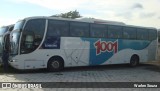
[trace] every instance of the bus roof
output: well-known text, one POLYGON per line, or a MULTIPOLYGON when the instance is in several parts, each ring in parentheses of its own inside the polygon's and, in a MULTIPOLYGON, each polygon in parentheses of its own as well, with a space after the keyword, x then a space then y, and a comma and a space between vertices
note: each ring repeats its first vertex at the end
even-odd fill
POLYGON ((125 25, 125 23, 121 22, 113 21, 105 20, 92 18, 77 18, 77 20, 82 21, 93 23, 104 24, 108 24, 121 25, 125 25))
POLYGON ((62 20, 71 21, 83 22, 90 23, 95 23, 104 24, 108 24, 121 25, 125 25, 125 23, 121 22, 111 21, 99 19, 87 18, 78 18, 74 19, 66 18, 58 17, 54 17, 40 16, 33 16, 35 17, 30 17, 24 18, 24 20, 35 19, 37 18, 50 19, 62 20))
POLYGON ((14 26, 14 24, 10 24, 10 25, 3 26, 0 28, 6 27, 10 27, 14 26))
POLYGON ((22 20, 38 19, 40 18, 47 19, 51 19, 60 20, 71 21, 82 22, 89 23, 104 24, 115 25, 128 27, 143 28, 147 29, 151 29, 158 30, 156 28, 152 27, 148 27, 138 26, 132 25, 128 25, 122 22, 112 21, 104 20, 100 19, 88 18, 81 18, 73 19, 67 18, 57 17, 43 16, 35 16, 31 17, 27 17, 22 20))

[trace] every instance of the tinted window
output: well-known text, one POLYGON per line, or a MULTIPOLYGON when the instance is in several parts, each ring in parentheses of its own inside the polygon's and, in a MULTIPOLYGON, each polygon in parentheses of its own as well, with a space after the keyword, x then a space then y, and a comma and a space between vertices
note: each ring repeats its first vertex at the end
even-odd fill
POLYGON ((3 41, 3 36, 0 36, 0 55, 2 53, 3 49, 3 42, 2 39, 3 41))
POLYGON ((47 37, 48 36, 68 36, 68 35, 69 31, 68 33, 69 29, 69 23, 65 21, 49 20, 48 27, 47 37))
POLYGON ((10 39, 8 38, 10 38, 9 34, 8 34, 4 36, 4 41, 5 45, 4 43, 4 49, 8 51, 9 51, 9 50, 10 44, 9 46, 10 42, 9 43, 10 39))
POLYGON ((14 27, 15 26, 11 26, 9 30, 10 31, 12 31, 14 27))
POLYGON ((73 37, 88 37, 89 35, 89 24, 87 23, 73 22, 71 22, 70 25, 70 35, 73 37))
POLYGON ((107 29, 105 25, 95 24, 91 24, 91 25, 90 29, 91 28, 90 32, 90 36, 93 37, 107 37, 107 29))
MULTIPOLYGON (((10 42, 11 44, 10 43, 11 49, 10 47, 11 51, 10 50, 11 54, 16 55, 14 54, 18 54, 19 41, 20 37, 20 32, 18 31, 13 31, 15 32, 11 32, 10 42)), ((23 40, 23 37, 22 38, 23 40)))
POLYGON ((24 29, 21 41, 21 53, 29 53, 35 50, 40 44, 43 38, 44 33, 45 29, 45 20, 43 19, 32 19, 34 20, 29 20, 26 24, 25 28, 24 29))
POLYGON ((22 21, 18 21, 14 26, 13 30, 17 30, 22 29, 23 26, 25 21, 23 19, 22 21))
POLYGON ((8 27, 1 27, 0 30, 0 35, 3 35, 6 31, 7 33, 8 27))
POLYGON ((149 40, 153 40, 157 38, 157 31, 155 30, 149 30, 149 40))
POLYGON ((137 29, 137 39, 144 40, 148 40, 149 35, 147 30, 145 29, 137 29))
POLYGON ((126 27, 124 27, 123 30, 123 38, 130 39, 136 39, 136 28, 126 27))
POLYGON ((41 38, 42 39, 44 34, 45 26, 45 20, 43 19, 36 19, 28 21, 25 27, 24 31, 30 31, 34 32, 36 38, 41 38))
POLYGON ((122 38, 122 27, 118 26, 108 26, 108 37, 111 38, 122 38))

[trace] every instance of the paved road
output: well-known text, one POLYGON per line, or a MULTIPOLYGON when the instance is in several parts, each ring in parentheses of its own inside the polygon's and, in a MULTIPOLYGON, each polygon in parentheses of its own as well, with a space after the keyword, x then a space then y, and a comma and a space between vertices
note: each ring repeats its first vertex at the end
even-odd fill
MULTIPOLYGON (((64 71, 60 72, 48 72, 45 70, 39 70, 29 71, 21 73, 13 72, 15 73, 0 74, 0 81, 3 82, 160 82, 160 65, 156 64, 141 64, 141 65, 135 68, 132 68, 127 65, 110 65, 98 67, 99 66, 93 67, 84 67, 70 68, 66 68, 64 71)), ((152 88, 148 89, 144 88, 136 89, 138 88, 125 88, 119 89, 113 88, 115 89, 107 88, 83 88, 55 88, 51 89, 43 88, 41 89, 22 89, 26 91, 28 91, 32 90, 37 91, 35 90, 42 91, 48 90, 65 91, 98 91, 104 91, 108 90, 119 91, 126 91, 145 90, 143 91, 150 90, 160 90, 160 89, 152 88)), ((1 90, 6 90, 10 91, 11 89, 0 89, 1 90)), ((16 91, 21 89, 12 89, 16 91)))

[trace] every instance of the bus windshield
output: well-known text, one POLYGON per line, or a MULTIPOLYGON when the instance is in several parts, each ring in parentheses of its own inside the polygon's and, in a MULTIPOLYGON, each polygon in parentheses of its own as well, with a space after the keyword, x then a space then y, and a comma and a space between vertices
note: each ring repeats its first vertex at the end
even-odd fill
POLYGON ((3 34, 7 32, 8 28, 9 27, 1 27, 0 30, 0 55, 2 53, 3 47, 3 34))
POLYGON ((20 32, 18 31, 14 31, 16 32, 12 32, 11 35, 11 40, 10 38, 11 46, 11 54, 14 55, 18 54, 18 43, 20 36, 20 32))
POLYGON ((10 45, 11 49, 10 47, 11 51, 11 54, 14 55, 18 54, 18 47, 20 35, 20 30, 22 29, 24 22, 25 21, 20 21, 16 23, 13 30, 10 35, 10 41, 11 47, 10 45))
POLYGON ((0 28, 0 35, 3 35, 6 31, 7 33, 8 28, 9 27, 4 27, 0 28))
POLYGON ((23 28, 24 20, 20 21, 18 21, 15 25, 13 29, 13 32, 15 30, 19 30, 23 28))
POLYGON ((3 36, 0 36, 0 55, 2 53, 3 47, 3 42, 2 39, 3 41, 3 36))

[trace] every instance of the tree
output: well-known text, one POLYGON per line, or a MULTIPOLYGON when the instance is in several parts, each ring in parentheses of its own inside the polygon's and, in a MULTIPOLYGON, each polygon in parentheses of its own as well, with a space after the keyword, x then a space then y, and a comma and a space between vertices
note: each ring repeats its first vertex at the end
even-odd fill
POLYGON ((69 18, 73 19, 82 17, 77 10, 73 11, 70 11, 66 13, 63 13, 50 16, 52 17, 56 17, 69 18))

